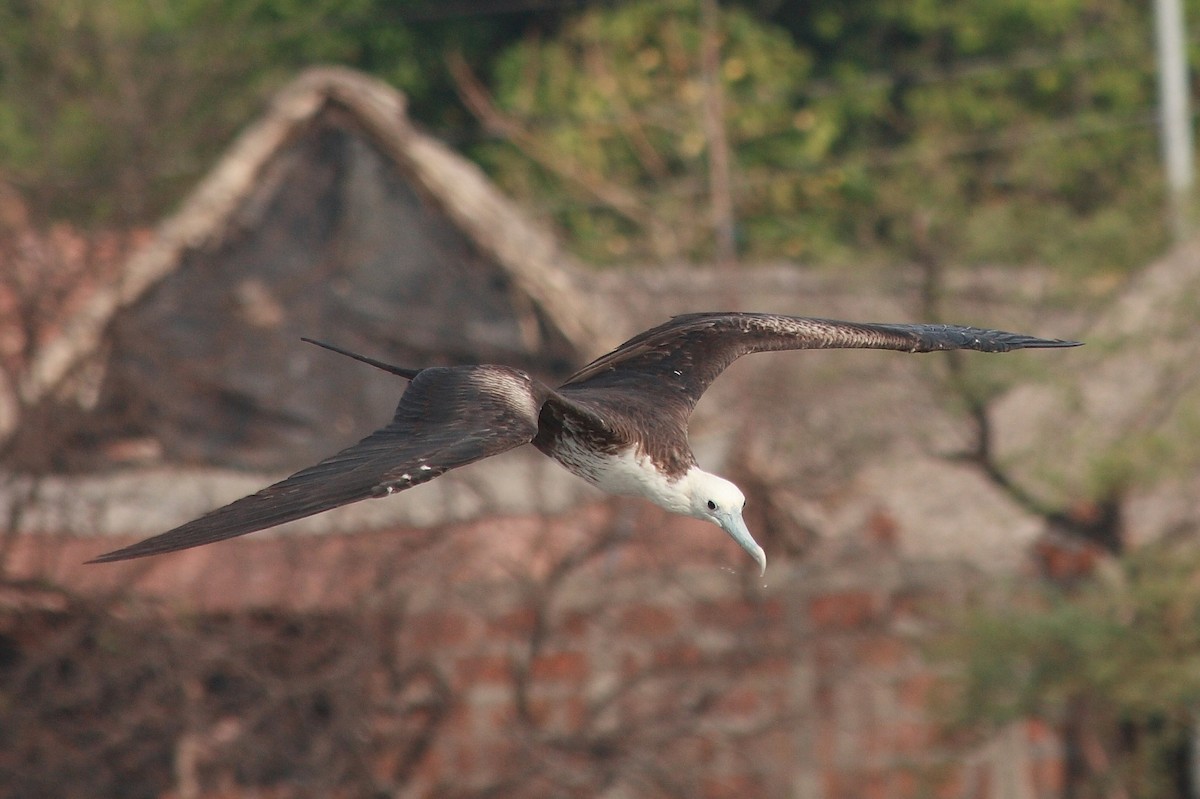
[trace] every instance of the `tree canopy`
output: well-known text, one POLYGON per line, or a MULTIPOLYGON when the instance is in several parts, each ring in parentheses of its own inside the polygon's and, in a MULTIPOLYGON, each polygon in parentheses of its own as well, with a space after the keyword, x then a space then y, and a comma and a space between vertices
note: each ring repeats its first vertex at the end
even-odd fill
POLYGON ((377 73, 409 93, 418 120, 481 161, 506 190, 552 222, 581 255, 600 264, 711 258, 714 253, 714 171, 726 173, 735 241, 742 258, 826 263, 933 258, 959 264, 1041 262, 1082 272, 1128 268, 1152 255, 1166 240, 1154 114, 1155 88, 1149 7, 1129 0, 995 0, 782 4, 763 1, 720 5, 713 24, 705 22, 705 0, 641 0, 607 3, 390 3, 385 0, 230 0, 166 3, 17 0, 0 8, 0 178, 17 185, 44 216, 119 223, 151 222, 187 190, 272 90, 303 65, 335 61, 377 73), (464 91, 463 74, 476 78, 476 100, 489 102, 490 120, 464 91), (714 97, 720 102, 720 138, 705 121, 714 97), (715 62, 706 61, 707 35, 715 37, 715 62))

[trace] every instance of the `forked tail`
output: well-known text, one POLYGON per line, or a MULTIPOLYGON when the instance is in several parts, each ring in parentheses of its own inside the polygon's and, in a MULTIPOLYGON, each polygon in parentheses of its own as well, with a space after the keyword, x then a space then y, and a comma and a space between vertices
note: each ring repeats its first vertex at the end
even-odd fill
POLYGON ((306 337, 301 337, 302 341, 315 345, 351 358, 407 379, 412 380, 421 370, 402 367, 390 364, 326 343, 306 337))

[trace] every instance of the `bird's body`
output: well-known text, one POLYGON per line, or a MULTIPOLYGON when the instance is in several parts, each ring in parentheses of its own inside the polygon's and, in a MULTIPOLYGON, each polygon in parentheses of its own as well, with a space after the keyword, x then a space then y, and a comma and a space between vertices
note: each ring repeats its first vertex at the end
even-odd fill
POLYGON ((921 352, 956 349, 1002 352, 1014 349, 1076 346, 1073 342, 950 325, 881 325, 766 314, 706 313, 676 317, 635 337, 580 370, 555 390, 517 369, 488 365, 410 369, 394 366, 326 344, 317 344, 411 380, 390 424, 352 446, 273 485, 169 531, 94 559, 103 562, 160 554, 242 535, 363 499, 387 496, 437 477, 448 470, 529 443, 577 475, 609 493, 642 496, 669 511, 711 521, 724 529, 765 569, 765 556, 741 520, 744 496, 733 483, 699 469, 687 439, 687 422, 697 401, 715 378, 740 355, 761 351, 849 347, 921 352))
POLYGON ((683 512, 684 502, 679 479, 672 480, 656 468, 648 456, 639 452, 633 447, 610 454, 596 452, 580 445, 578 440, 568 437, 561 440, 551 455, 562 466, 606 493, 625 496, 641 496, 673 512, 683 512))

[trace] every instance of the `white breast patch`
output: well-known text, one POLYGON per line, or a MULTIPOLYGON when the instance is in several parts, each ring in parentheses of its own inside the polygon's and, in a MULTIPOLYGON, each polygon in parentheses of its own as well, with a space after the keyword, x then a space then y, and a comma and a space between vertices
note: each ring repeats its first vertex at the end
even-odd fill
POLYGON ((686 512, 680 509, 689 507, 688 498, 682 493, 680 484, 669 480, 654 465, 649 457, 631 448, 612 455, 601 453, 582 447, 572 438, 564 437, 558 444, 553 456, 567 469, 608 493, 620 495, 642 496, 672 512, 686 512))

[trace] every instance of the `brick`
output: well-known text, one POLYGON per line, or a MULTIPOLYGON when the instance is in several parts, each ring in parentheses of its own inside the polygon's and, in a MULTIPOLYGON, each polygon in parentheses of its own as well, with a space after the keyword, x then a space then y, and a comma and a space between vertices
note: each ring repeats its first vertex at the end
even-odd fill
POLYGON ((750 675, 763 678, 786 678, 792 675, 797 663, 795 658, 788 656, 767 656, 756 659, 742 670, 743 675, 750 675))
POLYGON ((879 785, 871 780, 869 776, 856 773, 845 773, 838 771, 828 771, 824 776, 824 799, 880 799, 879 785))
POLYGON ((929 672, 923 672, 906 677, 897 684, 897 700, 904 709, 922 713, 928 711, 935 692, 940 682, 937 676, 929 672))
POLYGON ((743 627, 757 622, 781 620, 784 614, 783 603, 777 599, 770 599, 756 602, 745 599, 727 599, 697 604, 694 609, 694 616, 697 622, 707 625, 722 627, 743 627))
POLYGON ((865 531, 867 539, 873 543, 885 548, 892 548, 898 543, 900 529, 895 517, 883 510, 877 510, 867 520, 865 531))
MULTIPOLYGON (((942 767, 933 779, 933 789, 932 796, 936 799, 959 799, 967 794, 967 782, 962 768, 952 768, 942 767)), ((987 792, 982 790, 983 786, 977 786, 977 791, 972 795, 987 796, 987 792)), ((928 795, 930 791, 924 791, 928 795)))
POLYGON ((921 780, 909 769, 892 769, 876 773, 872 778, 872 781, 878 796, 882 799, 915 799, 927 795, 921 784, 921 780))
POLYGON ((581 729, 589 719, 589 707, 586 701, 581 697, 577 695, 568 698, 560 704, 560 712, 568 729, 573 730, 581 729))
POLYGON ((931 744, 935 737, 933 731, 928 724, 912 721, 901 721, 890 725, 888 738, 890 744, 889 749, 893 754, 918 755, 922 752, 931 744))
POLYGON ((831 712, 827 710, 820 714, 816 721, 817 734, 815 750, 817 760, 822 763, 834 763, 837 757, 838 749, 838 738, 841 734, 838 725, 831 712))
POLYGON ((455 665, 455 674, 460 683, 506 684, 511 682, 513 676, 511 659, 507 656, 501 655, 473 655, 464 657, 458 659, 455 665))
POLYGON ((1040 748, 1050 744, 1056 744, 1058 741, 1058 736, 1052 727, 1043 720, 1038 718, 1031 718, 1025 720, 1024 724, 1026 736, 1030 743, 1036 745, 1040 748))
POLYGON ((528 637, 532 633, 536 620, 536 613, 532 607, 523 607, 502 615, 491 617, 486 620, 486 634, 490 637, 499 637, 497 636, 520 638, 528 637))
POLYGON ((488 714, 491 729, 502 730, 512 728, 517 722, 517 714, 515 705, 511 703, 502 703, 491 708, 488 714))
POLYGON ((903 663, 910 654, 910 648, 903 640, 897 637, 888 635, 871 635, 856 644, 858 662, 880 669, 892 669, 903 663))
POLYGON ((458 747, 454 753, 453 766, 460 775, 478 778, 484 775, 504 773, 521 755, 520 745, 514 740, 503 740, 495 739, 484 741, 468 739, 468 743, 458 747))
POLYGON ((415 645, 438 648, 462 643, 468 639, 470 630, 470 620, 464 615, 460 613, 440 611, 433 611, 413 615, 404 621, 404 632, 411 637, 415 645))
POLYGON ((619 672, 623 678, 631 678, 641 673, 647 669, 646 658, 639 653, 626 651, 621 654, 619 664, 619 672))
POLYGON ((1030 765, 1032 782, 1037 796, 1061 796, 1066 788, 1066 779, 1065 764, 1061 757, 1044 757, 1036 760, 1030 765))
POLYGON ((739 627, 748 624, 753 618, 752 606, 748 602, 740 600, 722 600, 695 604, 693 608, 693 614, 696 621, 704 625, 724 627, 739 627))
POLYGON ((526 700, 525 706, 530 722, 535 726, 539 728, 543 728, 548 724, 558 705, 559 702, 543 698, 531 698, 526 700))
POLYGON ((1063 581, 1084 577, 1093 573, 1097 565, 1105 556, 1105 551, 1098 546, 1047 539, 1035 543, 1034 554, 1045 575, 1051 579, 1063 581))
POLYGON ((566 637, 577 638, 583 636, 591 628, 592 616, 587 613, 579 611, 569 611, 562 616, 557 625, 557 631, 566 637))
POLYGON ((915 799, 928 795, 912 772, 901 769, 852 772, 829 771, 824 774, 825 799, 915 799))
POLYGON ((813 665, 820 674, 836 677, 855 665, 854 652, 847 646, 845 641, 834 639, 828 636, 814 636, 809 645, 813 665))
POLYGON ((706 799, 743 799, 747 797, 763 796, 765 787, 760 778, 745 774, 705 778, 701 784, 702 796, 706 799))
POLYGON ((659 606, 647 605, 635 605, 625 610, 621 615, 620 628, 621 632, 633 636, 641 637, 662 638, 668 637, 676 633, 679 627, 679 621, 675 612, 659 606))
MULTIPOLYGON (((528 721, 541 732, 553 732, 567 734, 580 730, 588 717, 588 706, 581 697, 551 698, 537 696, 527 699, 526 708, 529 715, 528 721)), ((511 730, 518 721, 516 706, 510 703, 495 705, 489 714, 492 730, 511 730)))
POLYGON ((427 750, 412 767, 412 771, 407 773, 399 769, 407 753, 402 747, 389 747, 374 757, 371 763, 373 776, 382 784, 401 779, 407 781, 420 781, 429 784, 438 782, 446 773, 444 754, 435 749, 427 750))
POLYGON ((718 698, 714 710, 715 715, 719 717, 745 717, 753 715, 763 708, 762 697, 757 690, 747 687, 741 687, 726 692, 718 698))
POLYGON ((668 667, 673 668, 697 666, 703 662, 704 658, 703 654, 699 648, 693 644, 687 643, 682 643, 655 650, 653 657, 653 662, 656 667, 668 667))
POLYGON ((576 651, 561 651, 550 653, 541 654, 533 660, 531 668, 531 676, 536 680, 559 681, 580 681, 588 674, 588 663, 583 653, 576 651))
POLYGON ((878 606, 875 596, 866 591, 842 591, 816 597, 809 601, 808 612, 809 620, 818 631, 843 631, 859 629, 865 626, 876 617, 878 606))
POLYGON ((472 725, 476 714, 474 705, 465 701, 456 701, 451 703, 448 713, 442 722, 443 728, 453 736, 467 738, 471 736, 472 725))

